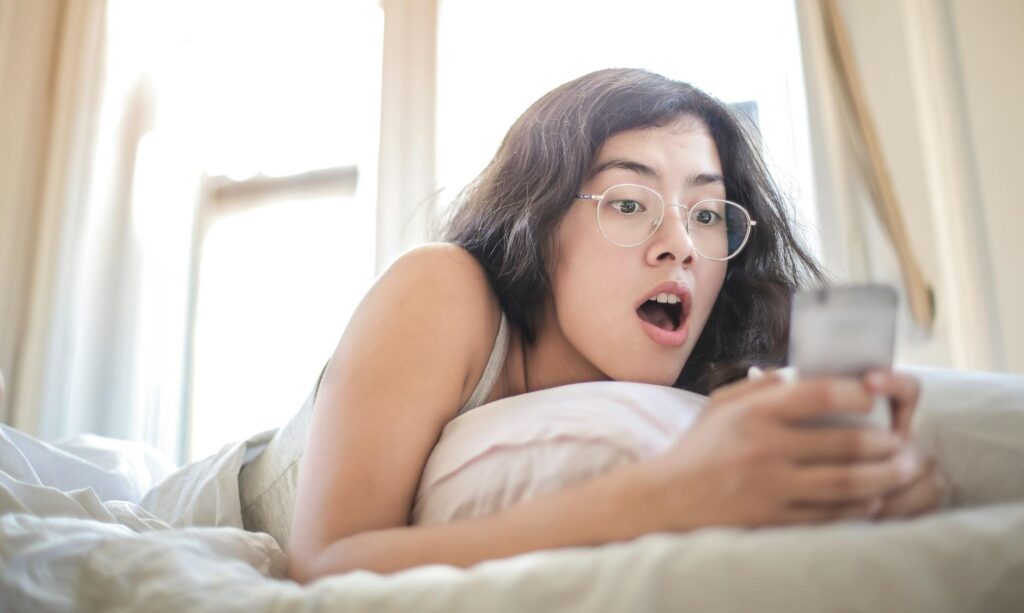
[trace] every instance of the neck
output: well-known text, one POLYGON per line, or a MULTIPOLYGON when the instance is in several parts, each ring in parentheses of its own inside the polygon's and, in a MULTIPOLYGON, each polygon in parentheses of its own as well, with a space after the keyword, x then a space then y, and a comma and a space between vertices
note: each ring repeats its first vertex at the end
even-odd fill
POLYGON ((514 363, 518 364, 519 373, 511 373, 510 389, 514 395, 580 382, 607 380, 610 379, 578 353, 561 331, 550 307, 539 320, 535 344, 527 345, 520 334, 515 334, 512 353, 518 358, 514 363))

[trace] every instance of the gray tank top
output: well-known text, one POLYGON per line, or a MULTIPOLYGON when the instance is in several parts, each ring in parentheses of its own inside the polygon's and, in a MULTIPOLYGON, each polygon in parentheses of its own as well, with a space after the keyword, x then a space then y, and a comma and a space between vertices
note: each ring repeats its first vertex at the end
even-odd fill
POLYGON ((500 323, 492 350, 478 384, 466 402, 459 410, 457 415, 460 415, 481 405, 490 394, 497 381, 507 353, 509 342, 509 334, 507 317, 502 309, 500 323))

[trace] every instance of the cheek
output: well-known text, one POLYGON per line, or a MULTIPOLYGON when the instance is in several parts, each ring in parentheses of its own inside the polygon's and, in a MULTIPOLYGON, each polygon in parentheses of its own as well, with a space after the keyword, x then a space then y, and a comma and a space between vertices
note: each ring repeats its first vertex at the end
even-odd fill
POLYGON ((557 264, 551 277, 558 303, 588 301, 596 298, 610 283, 610 266, 614 265, 614 254, 610 253, 604 240, 599 234, 593 220, 576 213, 566 217, 560 229, 555 258, 557 264))
POLYGON ((623 303, 622 288, 629 287, 629 275, 623 264, 622 254, 609 250, 604 244, 588 242, 585 236, 573 243, 563 243, 564 249, 557 268, 552 276, 555 306, 561 326, 567 331, 574 330, 592 332, 596 329, 606 328, 619 319, 621 314, 616 311, 617 305, 623 303))
POLYGON ((553 278, 556 301, 560 311, 571 312, 577 317, 583 316, 589 319, 593 318, 604 311, 603 305, 613 304, 614 292, 623 287, 623 280, 616 277, 614 262, 602 257, 602 253, 591 251, 587 255, 580 257, 570 257, 563 260, 556 274, 553 278))
POLYGON ((719 263, 714 266, 703 269, 698 277, 701 294, 698 299, 699 303, 700 311, 706 318, 710 313, 724 282, 725 274, 727 269, 724 263, 719 263))

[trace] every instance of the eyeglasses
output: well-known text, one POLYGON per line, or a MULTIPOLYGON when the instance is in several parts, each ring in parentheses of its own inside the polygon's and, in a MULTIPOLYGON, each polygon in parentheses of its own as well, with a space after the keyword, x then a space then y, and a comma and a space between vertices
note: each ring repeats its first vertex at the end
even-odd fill
MULTIPOLYGON (((665 202, 659 193, 647 187, 630 184, 621 184, 610 187, 601 195, 578 194, 576 198, 597 201, 597 224, 604 238, 615 245, 623 247, 638 246, 652 237, 663 222, 666 208, 665 202)), ((749 237, 751 229, 756 223, 742 206, 728 200, 708 199, 697 202, 689 207, 679 204, 671 204, 687 211, 686 230, 695 249, 703 258, 724 261, 736 256, 744 247, 749 237)))

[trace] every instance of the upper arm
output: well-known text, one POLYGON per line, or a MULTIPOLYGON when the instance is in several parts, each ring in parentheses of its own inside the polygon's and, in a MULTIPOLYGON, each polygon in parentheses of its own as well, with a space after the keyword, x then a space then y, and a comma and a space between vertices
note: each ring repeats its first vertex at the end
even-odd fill
POLYGON ((406 524, 423 466, 445 423, 454 417, 466 392, 470 372, 489 349, 500 310, 480 264, 460 247, 448 244, 422 246, 403 255, 380 277, 356 309, 327 367, 317 396, 300 470, 289 550, 293 565, 306 564, 332 542, 357 533, 406 524))

